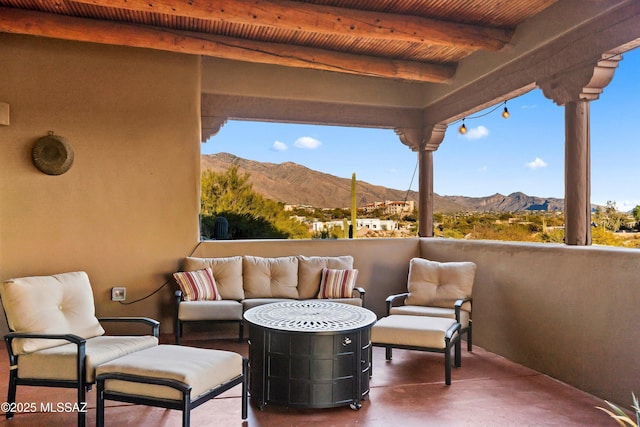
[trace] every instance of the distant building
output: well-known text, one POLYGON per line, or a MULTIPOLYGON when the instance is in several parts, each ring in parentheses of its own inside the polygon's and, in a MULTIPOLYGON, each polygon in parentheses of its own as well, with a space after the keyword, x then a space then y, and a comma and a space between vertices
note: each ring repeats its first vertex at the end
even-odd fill
POLYGON ((369 213, 379 209, 385 215, 396 215, 409 214, 413 212, 415 205, 414 201, 390 201, 389 200, 382 202, 376 202, 364 205, 362 209, 366 212, 369 213))
POLYGON ((287 211, 291 211, 295 209, 303 209, 307 211, 311 212, 315 211, 313 207, 309 205, 289 204, 285 204, 284 206, 284 210, 287 211))
MULTIPOLYGON (((387 231, 393 230, 396 226, 396 222, 392 220, 383 220, 376 218, 362 218, 360 219, 356 219, 356 230, 362 228, 367 228, 372 230, 387 231)), ((320 232, 326 230, 330 230, 334 228, 338 228, 343 229, 345 221, 341 220, 335 220, 326 222, 316 221, 312 223, 312 232, 320 232)), ((347 226, 351 224, 350 220, 346 222, 347 226)))

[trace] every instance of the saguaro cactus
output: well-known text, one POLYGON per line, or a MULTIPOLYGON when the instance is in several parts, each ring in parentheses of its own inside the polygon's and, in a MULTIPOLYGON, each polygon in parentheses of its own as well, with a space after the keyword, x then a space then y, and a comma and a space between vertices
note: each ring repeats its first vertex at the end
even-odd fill
POLYGON ((355 237, 356 233, 356 219, 357 215, 356 208, 356 174, 355 171, 352 175, 351 194, 351 222, 350 233, 349 237, 351 238, 355 237))
POLYGON ((228 237, 229 222, 225 217, 219 215, 216 219, 214 223, 214 231, 213 235, 214 239, 218 240, 227 239, 228 237))

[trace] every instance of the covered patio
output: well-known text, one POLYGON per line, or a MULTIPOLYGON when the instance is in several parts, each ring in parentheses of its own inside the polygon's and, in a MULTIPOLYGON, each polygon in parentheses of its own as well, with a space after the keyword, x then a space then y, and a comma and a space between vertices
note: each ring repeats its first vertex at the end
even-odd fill
MULTIPOLYGON (((261 412, 256 405, 250 405, 248 419, 243 423, 240 419, 240 391, 237 387, 192 411, 191 426, 260 426, 264 427, 301 426, 317 423, 321 425, 342 426, 364 425, 373 427, 412 426, 556 426, 571 427, 616 425, 609 416, 597 409, 603 402, 597 398, 540 373, 486 351, 476 346, 471 354, 464 351, 462 368, 454 370, 452 386, 445 386, 442 376, 441 355, 397 350, 391 363, 385 362, 383 348, 374 348, 374 370, 369 397, 358 412, 346 407, 322 409, 296 409, 269 405, 261 412)), ((105 410, 107 426, 180 426, 180 413, 175 411, 110 402, 105 410)), ((10 421, 0 417, 0 425, 29 426, 62 426, 73 425, 77 419, 74 413, 19 413, 10 421)), ((247 345, 237 343, 235 336, 217 332, 218 338, 212 339, 210 334, 194 334, 183 345, 234 351, 247 355, 247 345)), ((56 390, 54 398, 49 388, 26 388, 19 401, 28 402, 73 402, 74 394, 72 390, 56 390)), ((87 425, 95 425, 95 391, 88 393, 87 425)), ((0 387, 6 387, 7 370, 6 357, 0 358, 0 387)))
MULTIPOLYGON (((79 0, 47 1, 0 0, 0 279, 83 270, 91 277, 98 316, 147 316, 161 320, 161 333, 171 336, 174 312, 172 276, 185 256, 218 256, 353 255, 368 308, 383 316, 385 296, 405 290, 409 259, 416 256, 441 261, 473 260, 478 266, 474 291, 473 319, 475 352, 463 355, 463 368, 454 372, 453 385, 445 390, 424 356, 407 352, 386 367, 381 353, 375 353, 371 399, 359 413, 343 410, 300 412, 269 408, 262 413, 251 410, 248 425, 298 425, 316 420, 333 424, 399 425, 432 421, 435 425, 607 425, 612 421, 594 407, 606 399, 627 407, 640 382, 636 305, 640 298, 638 279, 640 256, 638 251, 590 246, 589 103, 602 96, 625 52, 640 44, 640 3, 634 0, 484 1, 396 1, 382 7, 379 2, 350 0, 196 2, 79 0), (200 142, 211 138, 228 119, 322 124, 395 129, 399 137, 398 149, 415 151, 419 159, 419 237, 404 239, 199 242, 200 142), (565 110, 565 245, 433 239, 433 156, 452 122, 537 87, 565 110), (67 173, 54 176, 42 173, 32 165, 31 150, 36 140, 50 133, 64 137, 74 149, 74 163, 67 173), (113 286, 127 287, 126 305, 109 300, 113 286)), ((241 423, 233 393, 194 411, 194 424, 230 415, 229 424, 241 423)), ((9 423, 65 424, 66 414, 19 414, 9 423)), ((222 331, 212 331, 186 344, 247 350, 218 337, 222 331)), ((124 409, 107 415, 116 426, 142 414, 140 409, 124 409)), ((145 408, 145 423, 167 423, 175 415, 145 408)), ((35 389, 17 399, 47 401, 60 390, 35 389)), ((6 384, 7 362, 3 359, 1 390, 6 384)))

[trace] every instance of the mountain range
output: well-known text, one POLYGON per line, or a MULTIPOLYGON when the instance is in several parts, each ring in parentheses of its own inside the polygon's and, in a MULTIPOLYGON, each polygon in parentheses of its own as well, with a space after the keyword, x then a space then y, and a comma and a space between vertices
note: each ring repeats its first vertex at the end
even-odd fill
MULTIPOLYGON (((249 181, 256 192, 269 199, 292 205, 307 205, 319 208, 349 208, 351 203, 351 179, 338 177, 311 169, 292 162, 275 164, 244 159, 228 153, 201 155, 201 164, 202 170, 208 169, 217 172, 225 172, 232 164, 238 164, 240 173, 249 173, 249 181)), ((499 193, 484 197, 448 196, 434 195, 434 212, 501 212, 512 212, 534 210, 563 211, 564 199, 529 196, 519 191, 505 196, 499 193)), ((395 201, 412 200, 417 203, 418 193, 414 191, 399 190, 371 184, 363 181, 357 181, 356 193, 358 206, 377 201, 391 200, 395 201)))

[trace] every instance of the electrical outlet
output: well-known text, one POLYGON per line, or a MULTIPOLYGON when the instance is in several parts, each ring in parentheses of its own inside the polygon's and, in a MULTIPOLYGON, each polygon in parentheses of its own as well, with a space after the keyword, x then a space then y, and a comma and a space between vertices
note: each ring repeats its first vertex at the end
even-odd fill
POLYGON ((111 300, 114 301, 125 301, 126 299, 126 288, 124 287, 113 287, 111 291, 111 300))

